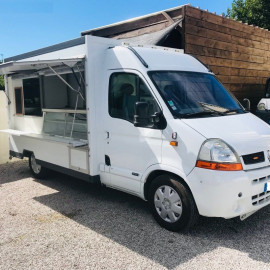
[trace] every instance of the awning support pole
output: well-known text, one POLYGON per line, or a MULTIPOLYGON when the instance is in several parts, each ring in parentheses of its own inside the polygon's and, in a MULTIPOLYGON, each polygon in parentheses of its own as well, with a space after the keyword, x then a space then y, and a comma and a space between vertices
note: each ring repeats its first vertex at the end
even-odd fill
POLYGON ((79 67, 77 63, 76 62, 76 66, 80 75, 80 78, 83 84, 85 85, 85 81, 83 77, 79 67))

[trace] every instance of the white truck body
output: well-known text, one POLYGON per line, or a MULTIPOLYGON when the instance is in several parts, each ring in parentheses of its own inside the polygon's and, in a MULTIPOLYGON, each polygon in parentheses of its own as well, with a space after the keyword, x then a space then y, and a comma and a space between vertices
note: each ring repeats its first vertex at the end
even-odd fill
POLYGON ((3 131, 10 133, 10 149, 15 156, 22 156, 24 152, 33 152, 38 163, 54 169, 61 169, 67 173, 73 171, 74 175, 90 181, 99 181, 104 185, 136 195, 143 199, 147 199, 147 184, 153 177, 166 173, 174 175, 183 181, 190 189, 200 215, 211 217, 233 218, 239 216, 243 219, 247 216, 270 203, 270 136, 270 127, 251 113, 233 114, 199 118, 176 118, 153 82, 149 76, 149 72, 158 70, 165 71, 178 71, 191 72, 213 75, 205 66, 191 56, 185 54, 181 51, 167 48, 132 46, 149 67, 146 67, 128 46, 116 40, 86 36, 84 44, 70 48, 14 62, 14 71, 19 63, 30 61, 52 61, 67 59, 81 59, 85 54, 85 79, 86 107, 84 112, 87 116, 87 140, 72 140, 68 138, 44 134, 43 129, 44 116, 49 109, 43 111, 43 117, 20 115, 16 115, 15 106, 14 87, 22 87, 22 79, 14 79, 7 63, 0 66, 2 73, 6 74, 6 92, 12 104, 8 105, 9 123, 9 130, 3 131), (162 129, 156 129, 137 127, 132 123, 123 119, 111 117, 109 113, 108 90, 110 86, 110 77, 116 73, 127 73, 137 75, 148 88, 163 114, 166 121, 166 127, 162 129), (212 139, 219 139, 225 142, 234 150, 242 165, 242 170, 228 171, 207 169, 196 166, 201 147, 206 141, 212 139), (242 157, 263 152, 263 158, 260 163, 246 164, 242 157), (170 141, 177 142, 178 146, 171 146, 170 141), (84 146, 77 146, 81 142, 85 142, 84 146), (109 158, 109 164, 105 157, 109 158))

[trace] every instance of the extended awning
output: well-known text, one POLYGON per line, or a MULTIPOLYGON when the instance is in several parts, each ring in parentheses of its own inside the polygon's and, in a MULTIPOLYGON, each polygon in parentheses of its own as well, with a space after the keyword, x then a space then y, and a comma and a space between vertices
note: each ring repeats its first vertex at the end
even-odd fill
POLYGON ((50 67, 63 69, 64 67, 69 68, 73 67, 82 63, 85 57, 85 55, 81 55, 79 56, 78 56, 66 59, 56 59, 46 60, 24 61, 13 61, 1 64, 0 67, 0 75, 24 74, 30 74, 42 72, 46 75, 51 72, 50 67))

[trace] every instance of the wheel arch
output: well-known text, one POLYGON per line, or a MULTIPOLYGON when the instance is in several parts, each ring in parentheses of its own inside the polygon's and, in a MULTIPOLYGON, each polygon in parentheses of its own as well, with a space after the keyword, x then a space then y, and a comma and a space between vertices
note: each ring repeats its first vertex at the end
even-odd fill
POLYGON ((144 197, 145 200, 148 200, 148 194, 149 188, 151 184, 158 176, 165 175, 169 175, 173 177, 187 187, 190 192, 194 198, 193 194, 188 182, 186 181, 186 177, 184 173, 181 171, 175 168, 168 166, 163 167, 163 166, 158 168, 158 167, 154 166, 156 167, 151 169, 153 170, 148 170, 148 172, 145 176, 144 181, 142 187, 143 188, 142 193, 144 197))

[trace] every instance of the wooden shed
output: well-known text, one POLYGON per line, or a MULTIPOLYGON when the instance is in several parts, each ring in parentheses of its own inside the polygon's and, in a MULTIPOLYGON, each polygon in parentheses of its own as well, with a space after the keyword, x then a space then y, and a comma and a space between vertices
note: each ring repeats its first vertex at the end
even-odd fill
POLYGON ((179 7, 147 15, 129 20, 106 26, 82 32, 82 36, 87 35, 92 35, 120 39, 127 41, 138 43, 158 45, 176 48, 184 49, 185 53, 191 54, 197 57, 204 63, 208 65, 226 87, 234 93, 237 98, 241 101, 245 98, 249 98, 253 109, 255 108, 259 100, 263 97, 266 80, 270 75, 270 33, 268 30, 229 19, 189 5, 185 5, 179 7))

